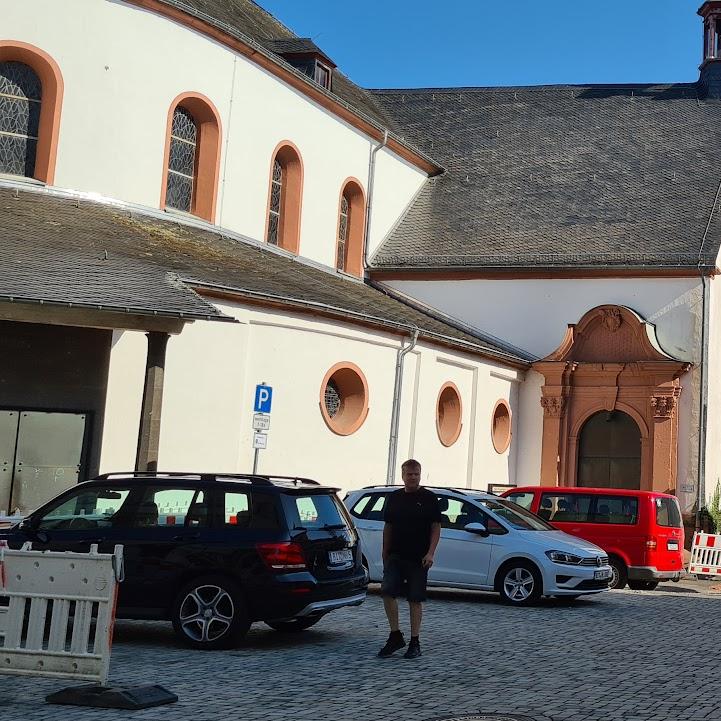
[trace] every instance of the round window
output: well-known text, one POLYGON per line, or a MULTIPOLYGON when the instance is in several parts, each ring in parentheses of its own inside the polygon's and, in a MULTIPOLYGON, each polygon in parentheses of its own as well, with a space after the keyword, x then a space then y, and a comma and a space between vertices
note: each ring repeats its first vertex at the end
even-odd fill
POLYGON ((339 435, 350 435, 360 428, 368 413, 368 392, 366 379, 362 372, 356 365, 349 362, 335 364, 326 374, 321 385, 320 394, 320 408, 323 418, 330 430, 339 435))
POLYGON ((459 390, 451 381, 443 385, 438 396, 436 421, 438 436, 442 444, 447 447, 452 445, 456 442, 460 435, 462 426, 462 405, 459 390))
POLYGON ((500 399, 496 404, 493 411, 491 432, 493 445, 497 453, 504 453, 508 448, 510 444, 512 435, 511 410, 506 400, 500 399))

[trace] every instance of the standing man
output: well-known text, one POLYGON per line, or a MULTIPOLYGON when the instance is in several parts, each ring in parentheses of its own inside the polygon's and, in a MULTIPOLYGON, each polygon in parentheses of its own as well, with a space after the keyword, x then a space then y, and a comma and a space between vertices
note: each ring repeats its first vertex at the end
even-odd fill
POLYGON ((407 645, 399 628, 399 615, 397 598, 403 595, 404 585, 407 590, 405 595, 409 604, 411 624, 411 641, 403 658, 418 658, 421 654, 419 639, 422 617, 422 604, 426 599, 427 572, 433 563, 435 550, 439 542, 442 518, 439 501, 434 493, 420 486, 421 466, 418 461, 411 459, 404 462, 401 469, 404 488, 388 494, 384 515, 383 548, 384 573, 381 591, 385 610, 391 630, 387 642, 377 655, 384 658, 407 645))

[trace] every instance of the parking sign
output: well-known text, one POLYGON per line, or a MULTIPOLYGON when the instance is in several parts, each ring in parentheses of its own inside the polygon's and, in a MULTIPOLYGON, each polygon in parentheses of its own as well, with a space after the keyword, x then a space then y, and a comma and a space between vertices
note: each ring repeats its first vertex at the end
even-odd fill
POLYGON ((264 385, 257 385, 256 387, 254 405, 254 412, 259 413, 271 413, 272 395, 272 387, 264 385))

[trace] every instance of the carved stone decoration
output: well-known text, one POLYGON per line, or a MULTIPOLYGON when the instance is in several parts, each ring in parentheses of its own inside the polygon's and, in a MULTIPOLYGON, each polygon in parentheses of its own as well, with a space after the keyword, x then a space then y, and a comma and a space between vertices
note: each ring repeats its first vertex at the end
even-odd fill
POLYGON ((533 369, 545 378, 542 389, 543 425, 540 477, 541 486, 572 486, 578 484, 580 443, 584 427, 598 413, 616 411, 630 417, 640 433, 640 464, 638 482, 640 489, 661 491, 676 487, 678 472, 678 452, 679 414, 676 409, 681 391, 681 377, 691 368, 690 364, 665 352, 656 336, 654 326, 631 309, 624 306, 608 304, 589 309, 576 324, 569 325, 563 341, 554 352, 533 364, 533 369))
POLYGON ((671 418, 673 415, 676 405, 676 397, 668 395, 664 395, 662 396, 653 396, 651 399, 651 406, 653 409, 654 418, 658 419, 671 418))
POLYGON ((619 329, 622 323, 622 317, 620 309, 617 307, 611 307, 609 308, 603 308, 601 311, 604 325, 607 330, 614 333, 619 329))
POLYGON ((562 416, 565 410, 566 402, 565 398, 561 397, 541 397, 541 404, 544 410, 544 416, 549 417, 558 417, 562 416))

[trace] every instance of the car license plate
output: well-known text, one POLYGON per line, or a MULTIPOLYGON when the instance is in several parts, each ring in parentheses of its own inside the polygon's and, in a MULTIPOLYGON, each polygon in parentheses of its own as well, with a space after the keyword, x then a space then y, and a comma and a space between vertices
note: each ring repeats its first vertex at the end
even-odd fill
POLYGON ((594 571, 594 579, 600 580, 607 579, 611 577, 612 573, 610 569, 606 570, 594 571))
POLYGON ((667 547, 669 551, 678 551, 679 547, 678 541, 676 540, 669 540, 667 543, 667 547))
POLYGON ((351 549, 344 549, 339 551, 329 551, 329 562, 331 565, 335 565, 349 562, 353 560, 353 555, 351 549))

